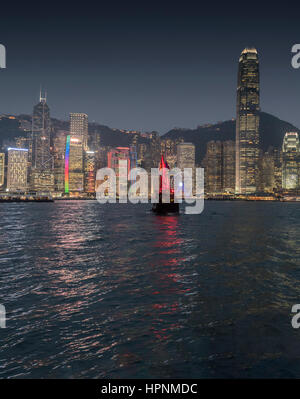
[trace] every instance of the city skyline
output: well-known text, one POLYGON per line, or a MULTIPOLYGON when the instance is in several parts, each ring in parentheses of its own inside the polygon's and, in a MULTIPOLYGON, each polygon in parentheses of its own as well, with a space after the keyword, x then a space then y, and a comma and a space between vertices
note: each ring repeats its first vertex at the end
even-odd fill
POLYGON ((31 6, 21 7, 11 13, 9 5, 4 5, 1 24, 1 41, 7 48, 7 69, 1 70, 0 77, 5 100, 0 98, 0 112, 14 114, 29 113, 35 101, 35 95, 28 101, 28 92, 38 95, 39 84, 48 89, 53 117, 66 120, 69 112, 87 112, 91 120, 115 128, 148 131, 155 130, 163 133, 174 127, 190 127, 229 119, 235 115, 234 105, 238 55, 245 46, 255 46, 261 55, 261 70, 262 84, 261 108, 300 127, 298 108, 298 91, 299 71, 291 67, 291 48, 298 38, 296 16, 273 5, 271 10, 261 5, 255 17, 255 29, 252 29, 251 15, 243 15, 230 4, 215 8, 208 5, 198 7, 194 4, 187 8, 174 4, 170 7, 163 5, 158 9, 155 5, 136 7, 130 4, 113 10, 108 4, 101 8, 77 10, 61 7, 58 12, 54 7, 48 11, 47 18, 43 18, 40 5, 32 12, 31 6), (24 14, 27 18, 26 23, 32 29, 24 31, 24 14), (18 68, 23 59, 27 61, 22 64, 22 74, 18 68), (275 86, 281 96, 274 95, 275 86), (203 41, 204 33, 209 40, 203 41), (242 20, 243 30, 239 29, 242 20))

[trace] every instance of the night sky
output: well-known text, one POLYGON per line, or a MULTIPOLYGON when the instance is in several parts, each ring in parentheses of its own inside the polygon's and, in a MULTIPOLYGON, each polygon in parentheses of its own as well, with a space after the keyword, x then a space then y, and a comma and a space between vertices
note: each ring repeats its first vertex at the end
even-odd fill
POLYGON ((167 2, 142 1, 138 3, 120 2, 90 3, 84 0, 80 3, 44 1, 39 3, 27 2, 21 6, 1 4, 0 27, 0 43, 5 45, 7 50, 7 70, 0 70, 0 113, 31 113, 33 105, 38 101, 40 83, 47 89, 49 106, 53 117, 68 119, 69 112, 87 112, 89 120, 117 128, 165 132, 174 127, 195 127, 200 124, 230 119, 235 116, 237 70, 239 54, 245 46, 254 46, 259 50, 261 77, 261 108, 300 127, 300 69, 296 70, 291 67, 291 46, 300 42, 299 7, 285 1, 281 6, 268 2, 269 7, 264 7, 262 2, 248 1, 235 4, 228 2, 167 2))

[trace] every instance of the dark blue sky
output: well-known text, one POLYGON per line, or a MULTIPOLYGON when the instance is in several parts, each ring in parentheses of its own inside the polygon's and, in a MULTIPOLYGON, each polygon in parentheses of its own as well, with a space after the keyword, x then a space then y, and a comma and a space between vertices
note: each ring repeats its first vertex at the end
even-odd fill
POLYGON ((37 102, 40 83, 48 90, 48 101, 53 117, 67 119, 69 112, 87 112, 90 119, 111 127, 144 130, 158 130, 161 134, 174 127, 194 127, 200 124, 228 119, 235 116, 235 97, 239 54, 245 46, 254 46, 259 50, 261 70, 261 106, 264 111, 269 112, 300 127, 300 69, 294 70, 291 66, 291 46, 300 42, 299 25, 299 7, 287 2, 280 6, 273 3, 249 1, 246 8, 243 3, 191 2, 147 2, 133 3, 129 2, 97 3, 82 2, 80 7, 68 2, 52 2, 27 2, 20 6, 1 5, 0 26, 0 42, 7 47, 7 70, 0 70, 0 113, 31 113, 33 105, 37 102))

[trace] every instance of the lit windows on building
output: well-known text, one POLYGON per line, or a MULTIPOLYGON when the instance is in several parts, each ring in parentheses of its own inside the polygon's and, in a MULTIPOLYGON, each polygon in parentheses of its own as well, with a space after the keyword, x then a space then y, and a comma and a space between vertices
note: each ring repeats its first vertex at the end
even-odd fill
POLYGON ((65 193, 84 192, 84 184, 83 161, 83 146, 81 138, 68 135, 66 139, 65 162, 65 193))
POLYGON ((235 189, 236 193, 249 194, 257 191, 257 185, 259 150, 259 112, 260 108, 259 81, 259 63, 257 51, 253 48, 247 48, 242 51, 239 61, 237 96, 236 140, 236 176, 235 189))
POLYGON ((7 190, 11 192, 20 191, 27 191, 27 181, 28 159, 28 149, 14 148, 8 148, 8 154, 7 177, 7 190))
POLYGON ((282 167, 282 188, 285 190, 294 190, 299 188, 300 184, 300 175, 299 171, 300 165, 300 147, 299 136, 297 132, 287 132, 284 137, 282 149, 282 158, 283 162, 282 167))
POLYGON ((85 151, 84 156, 84 191, 87 193, 94 193, 95 191, 95 183, 96 175, 95 177, 96 171, 96 153, 93 151, 85 151))
POLYGON ((86 151, 88 148, 88 115, 84 113, 70 113, 70 135, 77 138, 81 139, 82 145, 83 143, 83 147, 86 151))

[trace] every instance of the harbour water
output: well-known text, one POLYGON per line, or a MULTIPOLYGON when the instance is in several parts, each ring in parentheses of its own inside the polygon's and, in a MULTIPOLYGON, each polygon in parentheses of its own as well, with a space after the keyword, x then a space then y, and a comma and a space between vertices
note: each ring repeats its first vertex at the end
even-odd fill
POLYGON ((204 212, 200 215, 156 216, 150 210, 152 205, 113 204, 101 205, 94 201, 58 201, 54 203, 15 203, 0 204, 0 304, 5 306, 7 314, 6 329, 0 329, 0 378, 211 378, 300 377, 300 330, 293 329, 291 307, 300 302, 300 203, 286 203, 206 201, 204 212))

